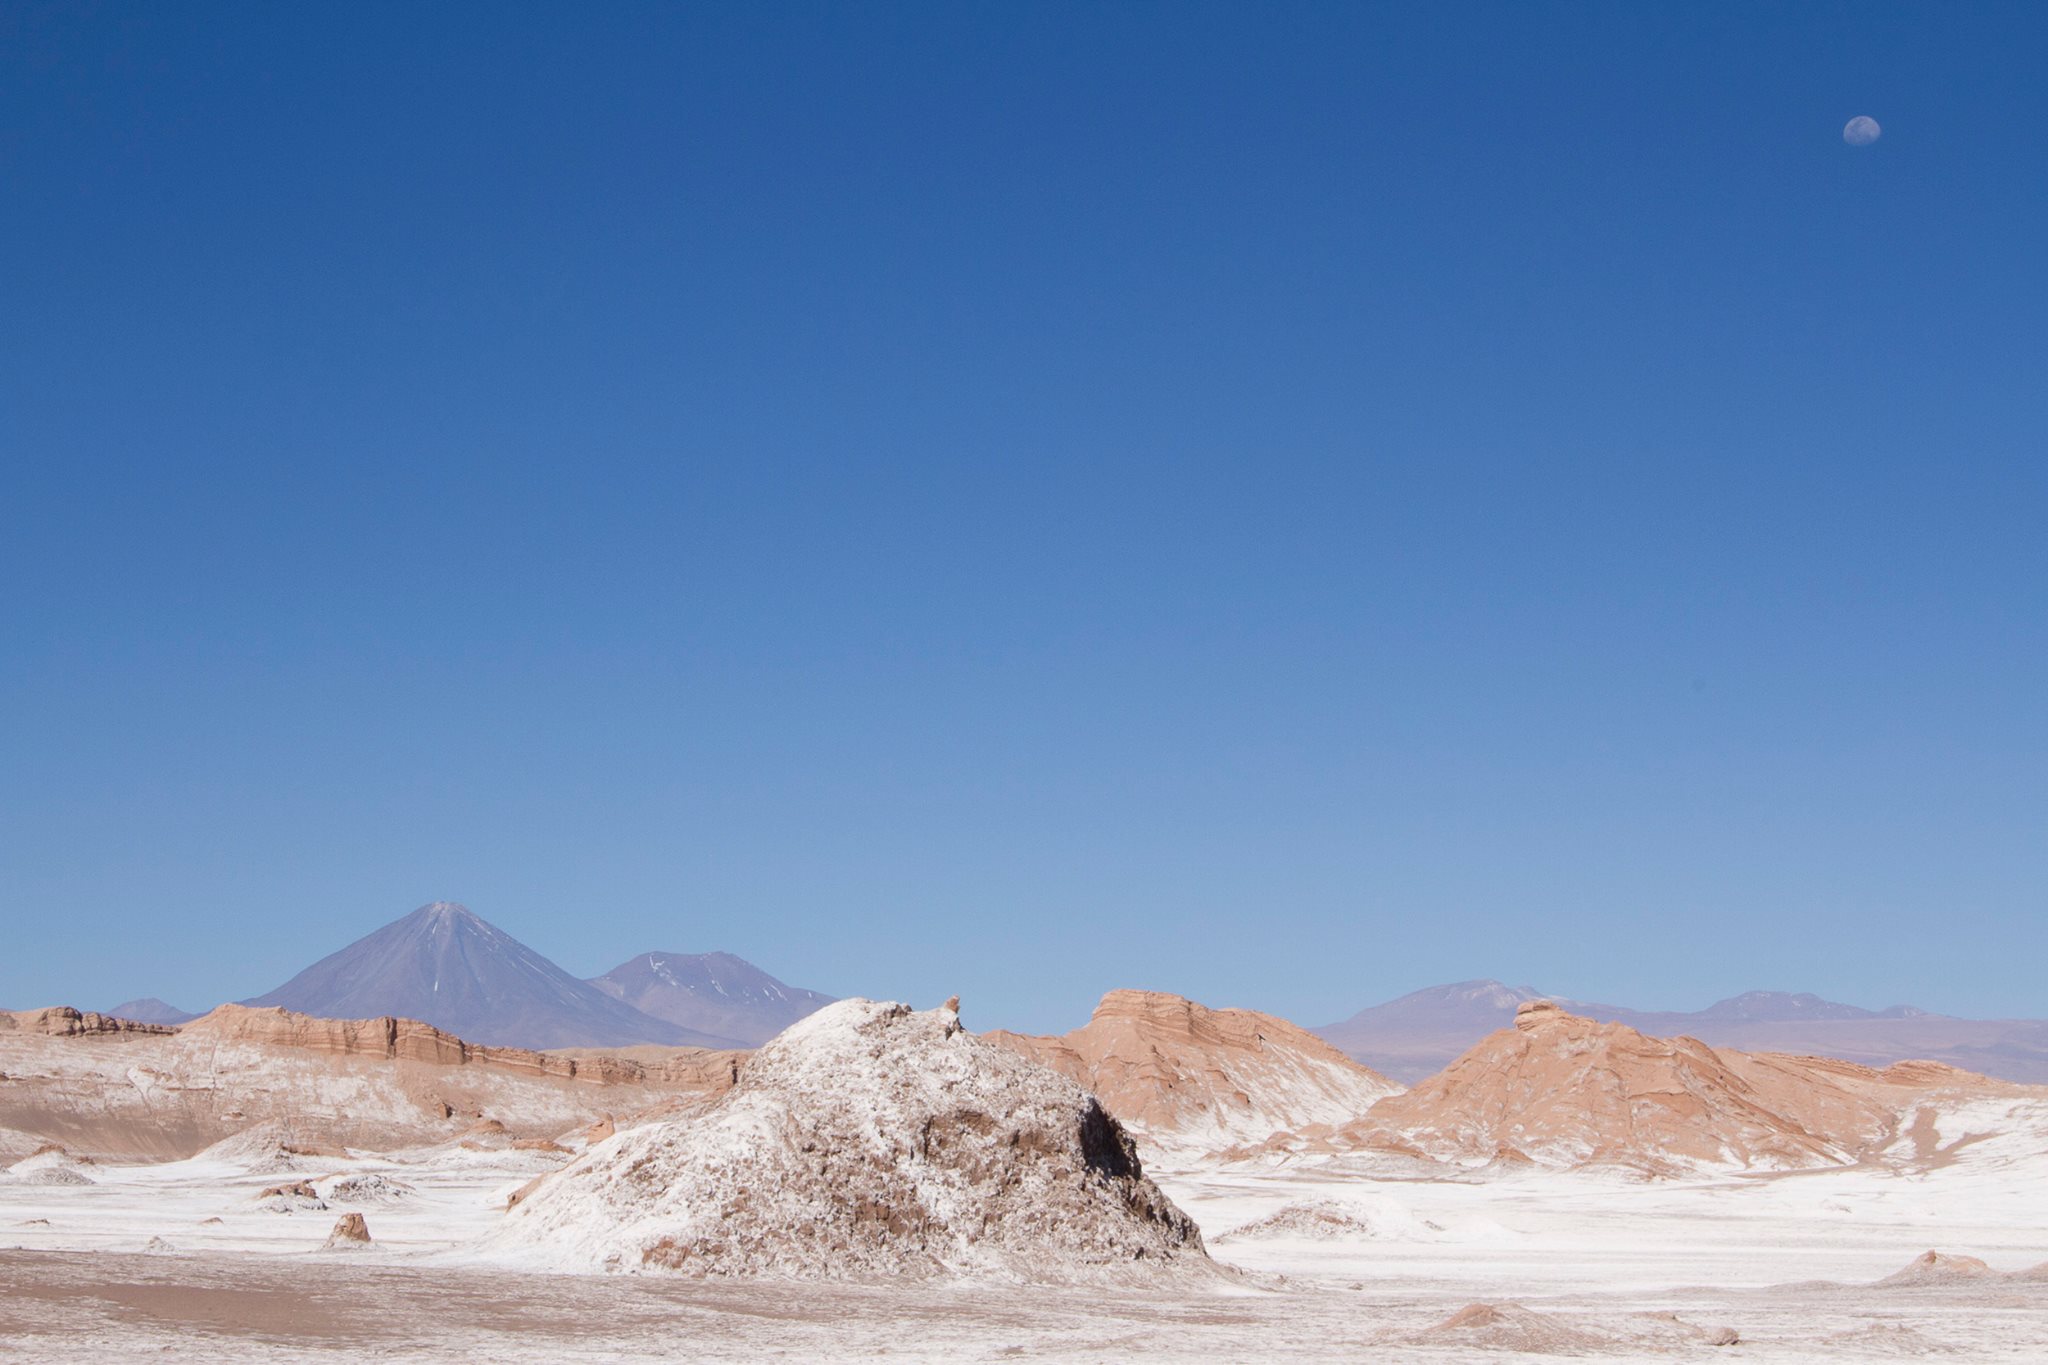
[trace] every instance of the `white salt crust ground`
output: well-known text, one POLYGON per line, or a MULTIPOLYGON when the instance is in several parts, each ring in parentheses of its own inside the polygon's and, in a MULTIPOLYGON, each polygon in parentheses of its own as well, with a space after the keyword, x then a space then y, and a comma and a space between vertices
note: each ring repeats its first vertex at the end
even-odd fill
POLYGON ((1275 1169, 1194 1165, 1156 1173, 1169 1195, 1202 1225, 1218 1261, 1250 1272, 1234 1281, 1166 1282, 1152 1288, 1017 1287, 975 1281, 829 1286, 511 1271, 485 1264, 475 1246, 503 1221, 504 1198, 562 1156, 443 1147, 384 1158, 302 1159, 303 1171, 255 1173, 219 1157, 153 1166, 90 1166, 91 1185, 41 1185, 0 1178, 0 1360, 317 1360, 893 1359, 934 1361, 1163 1359, 1445 1361, 1550 1359, 1429 1331, 1471 1302, 1523 1305, 1564 1343, 1592 1358, 1797 1362, 1937 1359, 2034 1363, 2048 1357, 2048 1277, 1876 1287, 1927 1248, 1980 1257, 2003 1273, 2048 1263, 2048 1117, 2037 1102, 1982 1101, 1942 1115, 1942 1139, 1997 1133, 1957 1149, 1950 1164, 1916 1174, 1870 1167, 1785 1177, 1643 1182, 1602 1174, 1535 1173, 1468 1182, 1376 1180, 1332 1166, 1275 1169), (284 1179, 309 1179, 326 1199, 338 1178, 375 1174, 413 1187, 404 1197, 310 1213, 264 1213, 255 1196, 284 1179), (1336 1237, 1227 1234, 1298 1206, 1337 1206, 1367 1229, 1336 1237), (363 1211, 376 1242, 352 1252, 320 1251, 338 1216, 363 1211), (1742 1344, 1716 1348, 1681 1329, 1728 1326, 1742 1344))

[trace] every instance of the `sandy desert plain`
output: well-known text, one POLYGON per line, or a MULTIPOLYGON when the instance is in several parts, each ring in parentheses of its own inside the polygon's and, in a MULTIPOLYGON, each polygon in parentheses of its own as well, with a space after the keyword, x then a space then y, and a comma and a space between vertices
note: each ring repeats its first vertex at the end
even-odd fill
POLYGON ((1888 1068, 1718 1050, 1532 1005, 1441 1073, 1406 1091, 1284 1020, 1149 993, 1112 992, 1087 1026, 1058 1039, 969 1032, 953 1003, 926 1011, 856 1000, 828 1005, 753 1054, 664 1049, 619 1059, 480 1048, 409 1020, 336 1021, 230 1005, 175 1029, 60 1009, 0 1015, 0 1355, 27 1360, 1145 1359, 1451 1361, 1525 1358, 2038 1361, 2048 1357, 2048 1090, 1914 1062, 1888 1068))

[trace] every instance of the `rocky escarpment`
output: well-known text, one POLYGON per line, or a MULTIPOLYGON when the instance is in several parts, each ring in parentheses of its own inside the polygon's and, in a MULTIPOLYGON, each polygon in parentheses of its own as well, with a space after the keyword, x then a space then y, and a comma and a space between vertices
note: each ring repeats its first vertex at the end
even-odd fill
POLYGON ((0 1032, 18 1032, 53 1037, 163 1036, 177 1032, 175 1027, 144 1022, 96 1012, 82 1012, 67 1005, 39 1010, 0 1012, 0 1032))
POLYGON ((1088 1025, 1060 1037, 1036 1037, 997 1031, 984 1036, 1046 1064, 1098 1095, 1113 1114, 1161 1148, 1220 1149, 1260 1142, 1277 1132, 1332 1127, 1354 1120, 1400 1087, 1301 1028, 1277 1017, 1243 1009, 1213 1009, 1172 994, 1118 989, 1104 996, 1088 1025))
POLYGON ((391 1148, 446 1140, 486 1116, 504 1123, 512 1139, 550 1138, 615 1115, 634 1116, 731 1087, 744 1054, 686 1049, 643 1060, 555 1056, 521 1049, 480 1047, 415 1020, 325 1020, 274 1009, 225 1006, 176 1030, 58 1008, 8 1015, 0 1036, 0 1157, 27 1152, 48 1141, 105 1158, 179 1159, 258 1126, 290 1146, 391 1148))
POLYGON ((601 1085, 651 1084, 666 1088, 717 1090, 731 1085, 746 1053, 728 1050, 676 1049, 656 1060, 635 1060, 599 1054, 575 1056, 524 1049, 476 1045, 420 1021, 390 1017, 354 1020, 325 1019, 281 1009, 225 1005, 181 1028, 186 1035, 299 1049, 336 1056, 410 1061, 436 1066, 486 1066, 511 1072, 601 1085))
POLYGON ((851 999, 831 1005, 793 1026, 759 1052, 733 1088, 693 1119, 620 1133, 521 1197, 487 1247, 497 1254, 568 1269, 830 1279, 963 1273, 1052 1280, 1208 1262, 1197 1229, 1145 1175, 1132 1140, 1091 1094, 1018 1053, 965 1032, 953 1008, 916 1012, 907 1006, 851 999))

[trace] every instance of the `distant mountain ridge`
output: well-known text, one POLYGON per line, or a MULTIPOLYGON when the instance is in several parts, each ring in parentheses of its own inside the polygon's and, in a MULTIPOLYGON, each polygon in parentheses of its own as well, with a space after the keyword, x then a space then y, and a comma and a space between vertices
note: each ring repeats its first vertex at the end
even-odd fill
POLYGON ((1902 1060, 1928 1059, 2010 1081, 2048 1083, 2048 1020, 1959 1020, 1901 1004, 1877 1011, 1831 1001, 1809 993, 1753 991, 1725 999, 1696 1012, 1650 1011, 1574 1000, 1492 980, 1476 980, 1425 988, 1312 1031, 1355 1059, 1409 1084, 1435 1074, 1484 1036, 1513 1024, 1517 1007, 1528 1001, 1549 998, 1574 1015, 1602 1022, 1619 1023, 1655 1037, 1689 1036, 1713 1046, 1752 1052, 1787 1052, 1829 1056, 1880 1067, 1902 1060))
POLYGON ((645 1013, 577 978, 459 904, 435 901, 313 964, 276 989, 242 1004, 283 1007, 303 1014, 342 1019, 390 1016, 417 1019, 476 1043, 537 1049, 578 1046, 627 1046, 647 1043, 724 1049, 745 1046, 736 1039, 691 1029, 645 1013))
POLYGON ((113 1017, 145 1023, 177 1026, 199 1018, 199 1014, 181 1009, 155 997, 144 997, 124 1002, 103 1012, 113 1017))
POLYGON ((789 986, 752 964, 727 952, 703 954, 644 953, 589 981, 589 985, 649 1015, 684 1028, 731 1038, 756 1047, 835 999, 818 992, 789 986))

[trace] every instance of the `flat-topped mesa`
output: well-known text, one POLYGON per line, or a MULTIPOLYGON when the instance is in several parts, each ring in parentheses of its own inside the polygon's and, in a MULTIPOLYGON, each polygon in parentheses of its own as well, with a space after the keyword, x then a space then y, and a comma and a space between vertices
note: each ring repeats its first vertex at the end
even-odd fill
POLYGON ((1713 1166, 1792 1169, 1850 1163, 1885 1146, 1901 1133, 1903 1109, 1939 1092, 2007 1091, 2010 1087, 1933 1063, 1898 1064, 1882 1071, 1836 1060, 1716 1050, 1691 1037, 1651 1037, 1625 1025, 1573 1015, 1550 1000, 1521 1003, 1512 1026, 1488 1036, 1434 1077, 1376 1106, 1366 1118, 1339 1131, 1339 1142, 1470 1164, 1522 1157, 1550 1166, 1619 1165, 1658 1173, 1713 1166))
POLYGON ((227 1004, 181 1028, 188 1035, 295 1048, 341 1056, 417 1062, 437 1066, 481 1065, 541 1076, 599 1084, 637 1083, 678 1084, 694 1089, 719 1090, 731 1085, 743 1053, 679 1048, 675 1054, 652 1063, 600 1055, 572 1057, 523 1049, 476 1045, 421 1021, 389 1016, 367 1019, 325 1019, 276 1008, 227 1004))
POLYGON ((1105 994, 1086 1026, 1059 1037, 1034 1037, 993 1030, 984 1037, 1035 1058, 1096 1093, 1111 1112, 1156 1144, 1222 1150, 1261 1142, 1278 1132, 1346 1123, 1400 1088, 1289 1021, 1251 1010, 1210 1008, 1174 994, 1124 989, 1105 994))
POLYGON ((639 1118, 698 1102, 732 1087, 746 1054, 686 1049, 622 1058, 594 1055, 568 1056, 476 1045, 424 1023, 405 1018, 323 1019, 274 1008, 227 1005, 181 1027, 139 1025, 67 1009, 0 1014, 0 1156, 17 1155, 48 1139, 106 1158, 178 1160, 255 1129, 279 1125, 279 1143, 387 1149, 449 1140, 462 1124, 487 1114, 505 1120, 516 1139, 549 1139, 588 1125, 602 1112, 639 1118))

